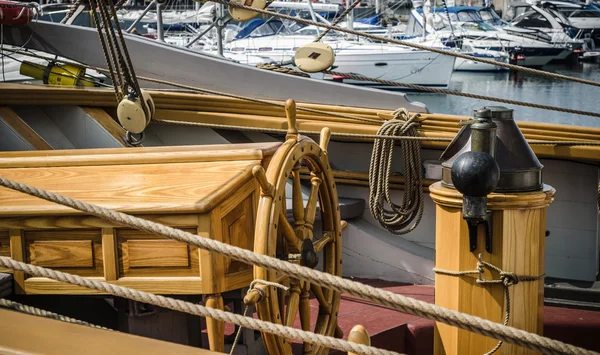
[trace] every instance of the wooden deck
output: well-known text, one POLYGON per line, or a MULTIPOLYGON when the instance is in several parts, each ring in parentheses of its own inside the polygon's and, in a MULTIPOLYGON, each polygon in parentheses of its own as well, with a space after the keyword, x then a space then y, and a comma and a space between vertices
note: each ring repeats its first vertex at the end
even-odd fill
MULTIPOLYGON (((433 354, 433 332, 434 322, 415 316, 410 315, 382 306, 347 295, 342 295, 339 318, 339 325, 344 330, 345 338, 355 324, 361 324, 366 327, 371 337, 371 342, 373 346, 405 353, 409 355, 424 355, 433 354)), ((600 343, 597 338, 600 333, 600 312, 544 306, 544 335, 554 339, 595 351, 600 351, 600 343)), ((358 280, 364 283, 396 293, 428 302, 434 303, 434 286, 427 286, 403 285, 391 282, 368 280, 358 280)), ((333 351, 329 354, 344 354, 341 352, 333 351)))
POLYGON ((0 309, 0 354, 17 354, 21 355, 30 354, 60 355, 65 354, 86 354, 90 355, 109 354, 152 354, 161 355, 168 354, 191 355, 209 355, 218 353, 202 349, 111 331, 97 329, 29 315, 9 310, 0 309))

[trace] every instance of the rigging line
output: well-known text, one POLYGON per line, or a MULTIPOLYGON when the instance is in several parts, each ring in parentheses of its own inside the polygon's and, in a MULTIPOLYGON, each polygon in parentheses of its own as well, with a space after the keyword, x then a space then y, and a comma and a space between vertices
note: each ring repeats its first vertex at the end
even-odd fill
MULTIPOLYGON (((281 103, 247 97, 239 95, 201 88, 172 82, 164 80, 140 76, 138 76, 138 79, 145 81, 163 84, 188 90, 201 93, 233 98, 255 103, 278 107, 284 108, 285 104, 281 103)), ((302 107, 297 107, 297 110, 352 120, 373 123, 378 125, 382 124, 382 120, 367 118, 320 110, 302 107)), ((56 62, 55 58, 52 58, 27 51, 16 51, 8 49, 6 51, 27 55, 33 57, 50 61, 52 60, 56 62)), ((101 68, 81 63, 81 64, 64 60, 60 60, 61 63, 84 66, 86 68, 95 70, 102 73, 110 73, 108 70, 101 68)))
POLYGON ((379 41, 382 41, 409 47, 421 50, 428 51, 464 59, 483 63, 538 75, 570 81, 593 86, 600 87, 600 82, 544 71, 496 61, 455 52, 445 50, 405 41, 385 37, 340 27, 317 22, 301 18, 294 17, 262 9, 255 8, 225 0, 207 0, 209 1, 221 4, 235 8, 243 9, 267 15, 295 21, 303 24, 315 26, 364 37, 379 41))
MULTIPOLYGON (((335 26, 346 16, 362 1, 360 0, 355 0, 342 14, 331 23, 331 26, 335 26)), ((314 42, 318 42, 328 34, 331 30, 332 29, 328 28, 324 31, 314 39, 314 42)))
MULTIPOLYGON (((413 84, 398 83, 391 81, 369 78, 348 73, 342 73, 330 71, 323 72, 355 78, 356 80, 377 81, 392 86, 400 86, 437 93, 468 97, 469 98, 486 100, 515 105, 575 114, 600 118, 600 114, 598 113, 556 107, 497 98, 480 95, 448 90, 437 89, 413 84)), ((284 104, 227 93, 181 84, 164 80, 140 76, 138 79, 151 82, 173 86, 193 91, 238 99, 277 107, 284 107, 284 104)), ((297 110, 359 121, 374 123, 381 125, 384 121, 360 117, 301 107, 297 107, 297 110)), ((108 70, 88 65, 83 65, 87 68, 105 73, 108 70)), ((37 55, 33 55, 29 52, 24 52, 20 51, 17 53, 24 53, 43 59, 50 60, 46 57, 37 55)), ((69 63, 67 60, 62 62, 69 63)))
MULTIPOLYGON (((92 16, 98 32, 100 42, 105 59, 108 68, 108 73, 113 84, 114 91, 117 102, 120 102, 122 98, 122 93, 120 89, 122 87, 121 78, 116 71, 119 68, 114 68, 112 58, 107 48, 106 40, 104 37, 99 17, 97 11, 95 10, 97 7, 96 0, 90 0, 90 5, 92 8, 92 16)), ((45 57, 43 56, 38 56, 39 57, 45 57)), ((107 71, 102 71, 106 73, 107 71)), ((115 65, 118 63, 114 63, 115 65)))
POLYGON ((600 113, 564 108, 554 106, 531 103, 482 95, 475 94, 445 89, 440 89, 413 84, 403 83, 392 81, 367 77, 351 73, 342 73, 328 70, 324 70, 323 73, 338 76, 343 76, 350 79, 377 83, 385 85, 410 88, 417 90, 441 94, 447 94, 451 95, 497 102, 508 104, 535 108, 560 112, 569 113, 600 118, 600 113))

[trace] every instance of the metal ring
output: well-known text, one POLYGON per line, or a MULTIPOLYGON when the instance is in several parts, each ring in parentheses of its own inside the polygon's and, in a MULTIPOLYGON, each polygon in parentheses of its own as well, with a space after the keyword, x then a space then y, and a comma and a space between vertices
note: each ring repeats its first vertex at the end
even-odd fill
POLYGON ((128 145, 134 147, 139 146, 143 142, 145 137, 145 133, 143 132, 136 134, 126 131, 126 135, 125 139, 128 145))

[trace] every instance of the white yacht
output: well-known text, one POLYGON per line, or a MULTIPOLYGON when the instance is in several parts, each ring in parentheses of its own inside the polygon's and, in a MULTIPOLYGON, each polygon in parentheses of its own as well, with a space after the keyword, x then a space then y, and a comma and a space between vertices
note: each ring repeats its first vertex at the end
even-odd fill
POLYGON ((569 47, 577 54, 587 50, 588 46, 583 39, 583 34, 581 30, 576 29, 567 17, 557 10, 542 4, 537 5, 522 1, 515 1, 508 4, 510 13, 518 14, 509 22, 503 21, 492 8, 486 7, 480 9, 479 13, 484 21, 493 26, 510 29, 515 27, 520 29, 537 31, 550 35, 552 39, 552 43, 569 47))
MULTIPOLYGON (((386 80, 426 86, 446 88, 449 84, 454 66, 455 58, 426 51, 415 50, 407 47, 378 43, 350 40, 336 33, 331 33, 322 40, 333 48, 336 56, 334 66, 335 71, 356 74, 386 80)), ((281 33, 268 36, 264 35, 264 30, 259 30, 261 37, 255 37, 251 36, 233 41, 225 45, 224 52, 225 57, 245 55, 264 58, 271 62, 287 62, 293 59, 296 50, 303 45, 313 42, 318 30, 313 27, 306 27, 293 33, 281 33)), ((335 78, 346 83, 389 89, 405 89, 371 82, 359 81, 342 78, 335 78)), ((240 62, 253 65, 257 64, 249 57, 247 61, 240 62)), ((325 78, 322 74, 314 74, 314 77, 325 78)))
POLYGON ((554 59, 564 59, 572 53, 572 49, 564 45, 552 43, 552 37, 539 31, 509 27, 505 27, 501 30, 486 23, 479 14, 480 7, 448 7, 448 15, 440 10, 429 15, 424 29, 425 20, 423 16, 422 8, 413 9, 407 25, 406 36, 422 36, 423 32, 430 34, 439 34, 443 42, 453 37, 459 40, 469 39, 473 47, 486 50, 505 51, 509 53, 511 62, 519 65, 531 67, 540 67, 547 64, 554 59))

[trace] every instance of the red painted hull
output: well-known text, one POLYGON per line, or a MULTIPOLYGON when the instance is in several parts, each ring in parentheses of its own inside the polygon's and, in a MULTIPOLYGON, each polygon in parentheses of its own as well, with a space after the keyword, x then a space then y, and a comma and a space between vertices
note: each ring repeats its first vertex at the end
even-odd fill
POLYGON ((34 14, 34 10, 24 4, 10 1, 0 0, 0 25, 25 25, 31 22, 33 18, 34 14))

